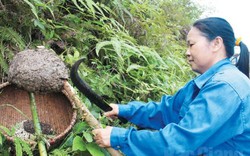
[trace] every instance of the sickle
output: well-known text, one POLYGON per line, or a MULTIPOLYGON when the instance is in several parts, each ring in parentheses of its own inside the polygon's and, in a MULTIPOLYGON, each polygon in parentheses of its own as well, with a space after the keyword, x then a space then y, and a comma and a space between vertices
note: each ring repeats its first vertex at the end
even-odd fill
MULTIPOLYGON (((74 86, 76 86, 77 89, 87 97, 90 101, 96 105, 101 109, 106 112, 112 110, 112 108, 102 97, 97 94, 89 87, 87 83, 82 80, 78 74, 78 71, 77 73, 80 63, 84 60, 82 59, 84 58, 80 59, 76 62, 75 63, 72 67, 70 72, 70 76, 74 86)), ((127 120, 121 117, 117 117, 124 123, 128 122, 127 121, 127 120)))

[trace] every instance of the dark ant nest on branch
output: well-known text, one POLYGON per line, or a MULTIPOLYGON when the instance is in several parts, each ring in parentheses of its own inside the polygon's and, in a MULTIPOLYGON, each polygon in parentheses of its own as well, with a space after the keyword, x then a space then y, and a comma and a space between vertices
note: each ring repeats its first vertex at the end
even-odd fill
POLYGON ((68 71, 64 63, 52 50, 47 50, 42 46, 34 50, 29 49, 18 53, 13 59, 10 64, 8 76, 8 82, 15 84, 19 87, 31 92, 57 92, 62 90, 63 86, 63 80, 68 80, 68 71))
MULTIPOLYGON (((36 133, 35 132, 34 124, 32 120, 26 120, 23 124, 24 129, 25 131, 30 133, 32 134, 36 133)), ((50 135, 54 134, 54 132, 51 126, 51 125, 44 123, 40 122, 40 123, 42 134, 50 135)))
MULTIPOLYGON (((35 141, 35 131, 34 124, 32 120, 25 120, 21 122, 16 124, 14 127, 16 129, 15 133, 15 137, 16 136, 24 140, 35 141)), ((54 137, 55 133, 55 132, 51 126, 51 125, 44 123, 40 122, 41 129, 43 136, 44 134, 47 138, 51 138, 54 137)))

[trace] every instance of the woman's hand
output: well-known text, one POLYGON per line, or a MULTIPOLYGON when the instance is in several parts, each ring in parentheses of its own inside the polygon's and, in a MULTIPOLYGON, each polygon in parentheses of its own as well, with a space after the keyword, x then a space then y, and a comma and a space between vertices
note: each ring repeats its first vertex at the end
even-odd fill
POLYGON ((111 132, 113 127, 107 126, 106 128, 102 129, 94 129, 92 132, 94 136, 94 139, 97 145, 104 148, 112 146, 111 145, 110 140, 111 132))
POLYGON ((119 113, 119 108, 117 104, 110 104, 110 105, 112 108, 112 110, 104 113, 105 116, 108 117, 113 118, 117 118, 117 116, 119 113))
MULTIPOLYGON (((103 128, 97 129, 95 129, 91 132, 93 133, 95 142, 101 147, 110 147, 111 145, 110 140, 111 132, 113 127, 107 126, 106 128, 102 129, 103 128)), ((112 108, 112 110, 104 113, 105 116, 108 117, 113 118, 117 118, 117 116, 119 113, 119 108, 117 104, 110 104, 110 105, 112 108)))

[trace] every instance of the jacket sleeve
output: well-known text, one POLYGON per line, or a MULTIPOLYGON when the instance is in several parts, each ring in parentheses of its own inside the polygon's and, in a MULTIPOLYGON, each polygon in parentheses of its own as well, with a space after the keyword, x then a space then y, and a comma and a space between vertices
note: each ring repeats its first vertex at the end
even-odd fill
MULTIPOLYGON (((228 84, 215 82, 210 84, 203 88, 194 100, 187 106, 182 107, 180 113, 182 117, 179 123, 169 123, 163 128, 155 131, 145 130, 137 130, 133 128, 127 129, 114 127, 111 134, 111 146, 116 149, 119 149, 127 155, 176 155, 193 152, 203 146, 208 147, 214 147, 239 134, 243 131, 242 121, 240 115, 241 109, 240 105, 241 101, 236 92, 228 84)), ((135 115, 138 121, 139 117, 145 118, 143 115, 139 116, 135 115)), ((154 112, 158 112, 154 110, 160 110, 153 108, 154 112)), ((159 113, 163 116, 167 114, 159 113)), ((135 114, 131 108, 132 114, 135 114)), ((154 103, 152 107, 156 107, 154 103)), ((147 109, 143 106, 143 109, 147 109)))
POLYGON ((125 118, 131 122, 137 125, 142 128, 146 128, 157 129, 163 128, 166 124, 172 122, 176 122, 178 119, 178 109, 175 109, 173 105, 174 97, 165 95, 162 97, 160 102, 154 102, 152 101, 148 103, 138 102, 140 101, 134 101, 129 103, 125 105, 119 105, 119 116, 121 116, 125 118))
POLYGON ((134 101, 129 103, 125 105, 119 105, 119 116, 123 117, 142 128, 144 128, 159 129, 164 127, 169 123, 177 123, 179 120, 179 114, 180 108, 182 105, 186 96, 187 92, 189 92, 193 90, 193 81, 190 81, 190 82, 177 92, 175 95, 171 96, 166 95, 162 96, 161 101, 159 102, 154 102, 152 101, 148 103, 138 102, 140 101, 134 101))

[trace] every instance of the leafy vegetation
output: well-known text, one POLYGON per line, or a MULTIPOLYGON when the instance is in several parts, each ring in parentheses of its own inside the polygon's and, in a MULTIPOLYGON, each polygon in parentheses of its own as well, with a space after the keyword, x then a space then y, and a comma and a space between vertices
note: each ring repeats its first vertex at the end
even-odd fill
MULTIPOLYGON (((190 24, 200 15, 201 11, 189 0, 115 0, 111 1, 105 0, 63 0, 59 1, 53 0, 25 0, 21 1, 17 0, 0 0, 0 35, 0 74, 1 82, 7 81, 8 65, 11 60, 16 53, 27 48, 33 48, 39 45, 43 45, 54 50, 58 55, 67 65, 70 68, 77 59, 85 58, 84 63, 80 67, 80 74, 85 81, 90 85, 92 89, 105 98, 108 102, 125 103, 132 100, 140 100, 144 101, 153 100, 158 100, 164 94, 172 94, 194 75, 191 71, 185 60, 185 36, 190 24)), ((50 155, 87 155, 109 155, 106 151, 100 148, 94 143, 90 132, 91 128, 83 121, 80 118, 73 130, 59 147, 50 151, 50 155)), ((99 109, 94 106, 83 96, 79 94, 81 99, 104 125, 110 124, 120 126, 126 126, 106 120, 99 113, 99 109)), ((8 151, 8 145, 3 137, 0 137, 0 155, 8 151)), ((17 152, 24 151, 19 148, 24 147, 18 139, 15 143, 17 152)), ((29 154, 25 145, 25 153, 29 154)))

